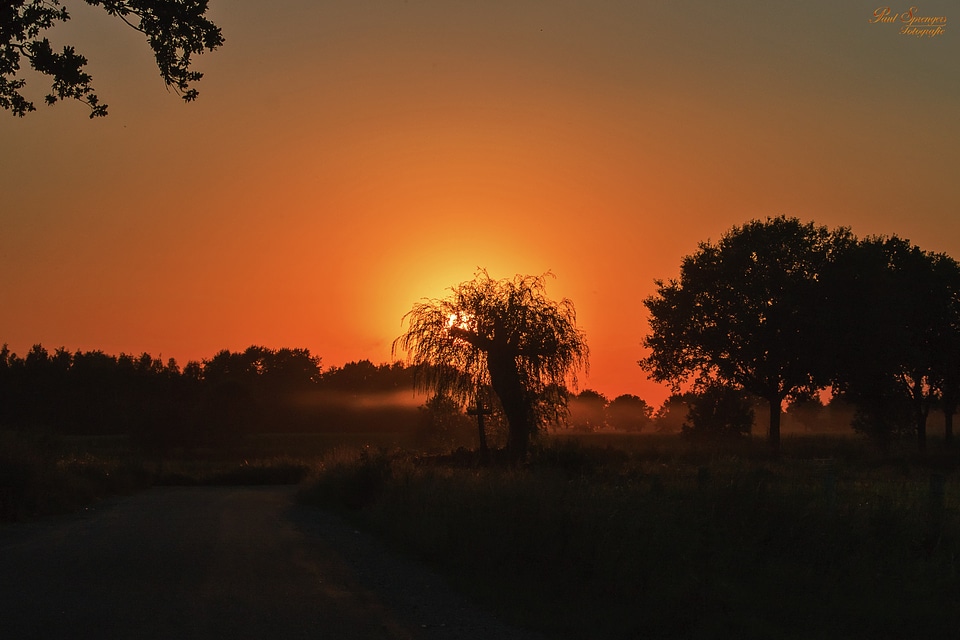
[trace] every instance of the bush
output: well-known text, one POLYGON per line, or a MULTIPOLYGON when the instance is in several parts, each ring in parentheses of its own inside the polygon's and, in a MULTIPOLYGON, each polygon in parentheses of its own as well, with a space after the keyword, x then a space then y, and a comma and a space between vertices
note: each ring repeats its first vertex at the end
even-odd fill
POLYGON ((687 419, 680 430, 683 436, 710 439, 727 439, 748 436, 751 432, 754 419, 754 412, 748 396, 743 391, 720 385, 713 385, 694 398, 687 419))
POLYGON ((372 451, 369 447, 365 447, 354 457, 348 452, 338 450, 324 460, 301 492, 301 500, 329 507, 356 510, 372 505, 379 497, 387 483, 392 477, 392 458, 385 450, 372 451))
POLYGON ((102 497, 110 495, 130 493, 150 485, 151 477, 141 467, 130 462, 101 458, 93 455, 64 452, 58 439, 50 435, 24 434, 10 431, 0 432, 0 521, 19 521, 39 516, 71 511, 102 497))

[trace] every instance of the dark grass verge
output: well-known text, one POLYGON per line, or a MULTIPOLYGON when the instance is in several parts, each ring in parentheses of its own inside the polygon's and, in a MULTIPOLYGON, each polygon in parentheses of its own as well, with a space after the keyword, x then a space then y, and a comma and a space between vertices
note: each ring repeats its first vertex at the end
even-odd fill
POLYGON ((960 488, 954 465, 939 460, 933 468, 897 459, 884 463, 870 454, 807 443, 807 450, 775 461, 749 449, 724 448, 713 453, 678 441, 672 449, 665 440, 653 451, 584 447, 572 441, 542 448, 525 468, 480 468, 469 455, 427 459, 371 450, 326 461, 300 491, 303 501, 340 509, 402 549, 439 568, 459 588, 521 625, 558 637, 649 638, 866 638, 957 637, 960 626, 960 488))
MULTIPOLYGON (((76 511, 105 497, 131 494, 153 486, 250 485, 299 484, 316 464, 317 456, 296 456, 280 454, 254 457, 256 450, 248 445, 245 451, 182 452, 178 455, 147 455, 130 448, 124 438, 70 439, 47 434, 0 431, 0 522, 14 522, 76 511)), ((271 443, 278 452, 285 443, 271 443)))
POLYGON ((28 436, 6 431, 0 433, 0 522, 14 522, 73 511, 107 496, 130 494, 150 486, 153 477, 140 465, 130 460, 105 458, 90 454, 61 451, 59 440, 50 436, 28 436))
POLYGON ((231 485, 238 486, 261 485, 295 485, 303 481, 314 466, 314 461, 279 456, 271 458, 237 461, 225 460, 168 460, 156 464, 153 484, 163 486, 212 486, 231 485))

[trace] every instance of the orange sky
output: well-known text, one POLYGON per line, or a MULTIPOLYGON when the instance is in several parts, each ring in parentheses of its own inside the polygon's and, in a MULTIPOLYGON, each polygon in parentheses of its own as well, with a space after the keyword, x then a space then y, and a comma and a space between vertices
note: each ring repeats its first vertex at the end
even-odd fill
MULTIPOLYGON (((653 279, 676 277, 681 257, 747 219, 787 213, 830 226, 849 225, 859 235, 897 233, 928 249, 960 256, 960 55, 960 5, 947 1, 922 3, 919 13, 948 17, 946 34, 928 40, 900 34, 896 25, 869 23, 878 1, 728 2, 383 0, 352 2, 211 0, 211 17, 224 29, 225 48, 198 58, 200 99, 189 106, 164 90, 145 44, 137 34, 81 3, 67 1, 75 20, 50 34, 88 56, 98 94, 110 107, 109 118, 90 121, 82 104, 61 104, 18 119, 0 112, 0 340, 22 355, 34 344, 176 357, 181 363, 256 344, 310 348, 327 367, 362 358, 387 362, 404 313, 421 297, 437 297, 484 266, 496 278, 553 271, 548 293, 573 299, 592 351, 590 375, 580 384, 611 396, 635 392, 657 405, 668 391, 649 382, 636 364, 648 329, 642 299, 653 292, 653 279)), ((44 80, 28 75, 34 97, 43 97, 44 80)))

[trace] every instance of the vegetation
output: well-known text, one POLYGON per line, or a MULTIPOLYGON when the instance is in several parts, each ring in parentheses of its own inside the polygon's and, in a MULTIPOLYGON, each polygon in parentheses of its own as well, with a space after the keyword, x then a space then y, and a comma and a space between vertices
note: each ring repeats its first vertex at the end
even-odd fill
POLYGON ((322 459, 339 450, 357 451, 365 447, 414 448, 417 444, 416 435, 391 432, 373 433, 255 434, 236 439, 231 445, 170 451, 163 456, 148 455, 127 436, 60 436, 48 432, 0 431, 0 523, 28 520, 50 515, 77 511, 110 496, 127 495, 154 486, 249 485, 299 484, 322 459))
POLYGON ((47 514, 75 510, 97 499, 110 495, 129 493, 149 486, 150 480, 136 462, 130 459, 106 458, 64 448, 59 440, 49 435, 25 434, 0 430, 0 522, 21 520, 47 514))
POLYGON ((606 407, 607 423, 611 428, 622 431, 638 433, 648 429, 652 423, 654 410, 644 399, 632 394, 623 394, 613 399, 606 407))
POLYGON ((388 430, 409 431, 419 422, 412 388, 413 372, 401 364, 375 365, 365 360, 321 371, 320 360, 305 349, 270 349, 254 345, 241 352, 222 351, 201 362, 190 362, 181 369, 174 359, 164 362, 147 354, 111 356, 98 351, 72 353, 61 347, 52 353, 37 344, 22 358, 5 347, 0 348, 0 428, 28 432, 51 432, 69 436, 90 435, 128 435, 145 452, 162 453, 180 449, 226 446, 247 434, 334 431, 388 430))
POLYGON ((906 240, 894 236, 867 238, 844 252, 826 284, 832 291, 829 307, 837 324, 827 335, 844 337, 833 341, 832 348, 836 358, 834 366, 834 387, 858 405, 855 428, 882 441, 901 433, 914 432, 920 449, 926 448, 927 419, 933 405, 943 398, 948 421, 952 421, 957 391, 958 330, 960 326, 960 266, 949 256, 925 252, 906 240))
POLYGON ((960 626, 960 460, 953 445, 952 420, 960 393, 960 267, 948 256, 927 253, 897 237, 858 240, 848 233, 779 218, 746 224, 684 260, 679 281, 658 282, 659 293, 646 301, 652 317, 645 367, 655 379, 672 382, 676 392, 656 411, 635 395, 609 399, 590 388, 572 396, 566 387, 586 364, 587 347, 570 302, 547 299, 542 276, 493 281, 485 272, 453 289, 450 298, 421 302, 407 316, 408 330, 393 346, 408 353, 411 365, 357 362, 324 371, 309 350, 254 347, 179 366, 171 360, 34 347, 23 357, 0 348, 0 521, 30 518, 154 484, 301 483, 303 501, 339 510, 443 571, 462 589, 519 623, 555 637, 951 637, 960 626), (944 416, 943 446, 929 452, 927 418, 937 410, 944 416), (781 426, 796 432, 830 431, 847 435, 793 437, 781 450, 781 426), (476 456, 489 434, 510 456, 476 456), (751 436, 754 420, 769 420, 768 447, 751 436), (419 407, 410 392, 415 385, 433 392, 419 407), (849 437, 851 427, 870 439, 849 437))
POLYGON ((610 429, 625 432, 639 433, 652 426, 654 410, 641 398, 632 394, 623 394, 609 401, 603 394, 591 389, 586 389, 575 395, 571 395, 567 401, 568 415, 555 426, 555 431, 569 428, 578 433, 594 433, 610 429))
MULTIPOLYGON (((107 105, 101 103, 92 86, 92 78, 85 70, 87 60, 71 46, 65 46, 61 52, 55 52, 45 33, 60 23, 68 21, 70 16, 60 0, 10 0, 0 3, 0 107, 20 117, 36 108, 21 92, 26 82, 20 75, 22 57, 35 72, 52 77, 51 92, 45 98, 46 104, 53 104, 60 100, 74 99, 89 105, 91 118, 107 115, 107 105)), ((214 50, 222 45, 224 40, 220 29, 205 17, 209 0, 83 0, 90 5, 100 7, 144 35, 154 54, 160 74, 166 86, 171 87, 187 102, 195 100, 199 93, 193 85, 202 78, 202 73, 191 69, 193 55, 214 50)))
POLYGON ((779 451, 782 404, 813 397, 826 388, 857 406, 856 428, 882 442, 912 430, 922 451, 926 447, 927 416, 937 402, 945 412, 949 442, 958 398, 960 347, 960 267, 950 256, 928 253, 898 237, 857 239, 845 228, 832 231, 792 218, 778 217, 734 227, 716 243, 702 242, 696 254, 683 258, 679 280, 657 281, 658 292, 644 301, 650 312, 651 331, 644 341, 651 353, 639 363, 653 379, 669 383, 676 393, 687 387, 698 393, 716 384, 732 386, 767 402, 769 415, 769 440, 774 452, 779 451))
POLYGON ((707 388, 693 399, 688 415, 688 421, 683 424, 681 432, 684 436, 708 439, 726 439, 746 436, 751 433, 754 420, 754 412, 747 395, 741 390, 727 386, 716 384, 707 388))
POLYGON ((576 373, 587 366, 588 350, 583 332, 577 328, 574 304, 567 299, 556 302, 546 297, 544 276, 517 276, 512 279, 496 280, 481 270, 474 279, 452 288, 450 297, 417 303, 405 317, 408 330, 394 342, 394 353, 402 350, 417 369, 419 386, 464 403, 476 398, 478 410, 484 403, 479 390, 492 389, 509 425, 508 450, 514 459, 521 460, 525 457, 531 436, 564 408, 566 383, 576 383, 576 373))
POLYGON ((790 438, 789 455, 773 458, 754 440, 706 443, 669 436, 604 435, 550 439, 533 451, 527 467, 474 467, 469 456, 426 457, 368 449, 357 455, 328 457, 301 491, 303 501, 342 511, 406 551, 439 568, 459 588, 518 624, 543 631, 548 637, 771 638, 950 637, 959 626, 960 616, 954 604, 960 593, 960 488, 955 457, 916 459, 902 451, 882 456, 859 439, 790 438))
POLYGON ((793 218, 778 217, 734 227, 715 244, 702 242, 697 253, 682 260, 680 280, 657 281, 658 292, 644 301, 650 312, 651 332, 643 342, 652 352, 639 363, 654 380, 670 383, 676 391, 690 379, 701 388, 717 382, 738 387, 769 403, 769 441, 775 452, 780 446, 780 420, 784 399, 814 392, 831 381, 821 345, 823 333, 822 301, 826 295, 820 283, 836 254, 852 241, 848 230, 833 231, 793 218))

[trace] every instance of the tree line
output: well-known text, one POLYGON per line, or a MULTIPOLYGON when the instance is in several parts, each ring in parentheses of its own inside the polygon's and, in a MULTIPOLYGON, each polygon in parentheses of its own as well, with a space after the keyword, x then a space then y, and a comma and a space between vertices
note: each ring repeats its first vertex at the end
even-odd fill
POLYGON ((848 228, 833 229, 782 216, 733 227, 718 242, 702 242, 695 254, 683 258, 678 279, 656 281, 657 292, 644 301, 650 313, 650 331, 643 343, 651 352, 639 363, 654 380, 670 384, 676 392, 687 386, 717 403, 730 394, 749 394, 763 399, 769 407, 769 440, 774 451, 779 451, 781 418, 784 402, 810 400, 826 389, 856 407, 852 427, 885 443, 902 434, 913 434, 921 451, 927 447, 927 418, 935 405, 943 411, 946 443, 953 441, 953 419, 960 394, 960 265, 947 254, 926 251, 897 235, 856 238, 848 228))
POLYGON ((5 345, 0 350, 0 428, 55 432, 67 435, 129 435, 146 447, 222 444, 247 433, 365 429, 372 416, 378 429, 391 430, 411 425, 418 417, 414 406, 402 412, 394 405, 360 416, 349 401, 358 395, 411 392, 413 372, 401 363, 374 365, 368 359, 322 370, 321 359, 306 349, 250 347, 241 352, 221 351, 209 359, 188 362, 182 369, 173 358, 164 361, 148 354, 111 356, 101 351, 69 351, 62 347, 52 352, 36 344, 21 358, 5 345))
POLYGON ((913 435, 922 451, 926 447, 927 418, 934 407, 943 413, 945 442, 953 442, 953 419, 960 394, 960 265, 946 254, 928 252, 897 236, 857 238, 847 228, 830 229, 782 216, 735 227, 716 242, 702 242, 696 253, 682 259, 679 279, 656 280, 657 292, 644 301, 649 311, 648 356, 639 362, 652 379, 670 384, 675 393, 656 414, 642 399, 628 394, 610 401, 592 389, 571 396, 577 369, 586 369, 588 350, 571 301, 554 302, 545 295, 545 276, 494 280, 484 271, 453 289, 449 298, 418 303, 407 317, 408 329, 393 345, 408 354, 408 363, 375 365, 366 360, 322 371, 319 358, 304 349, 270 349, 253 345, 242 352, 221 351, 209 359, 179 367, 174 360, 58 349, 52 353, 37 344, 23 358, 0 349, 0 427, 52 429, 67 434, 129 434, 152 446, 223 440, 254 431, 381 430, 398 431, 428 426, 460 432, 467 424, 454 415, 469 407, 476 417, 492 412, 489 423, 505 427, 506 447, 522 459, 531 435, 550 424, 570 425, 583 432, 609 427, 624 431, 665 430, 682 414, 680 432, 721 436, 749 434, 757 411, 756 398, 766 404, 770 443, 777 452, 785 403, 793 416, 810 421, 852 409, 851 426, 885 444, 900 436, 913 435), (362 416, 350 402, 365 394, 407 391, 417 387, 436 396, 421 407, 368 403, 362 416), (825 389, 834 397, 825 413, 819 397, 825 389))

